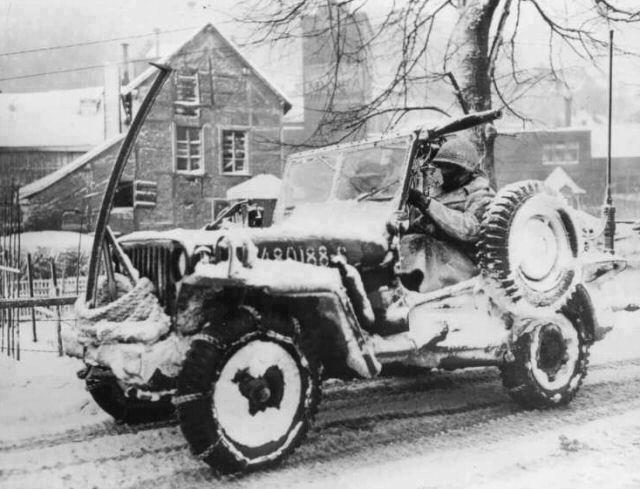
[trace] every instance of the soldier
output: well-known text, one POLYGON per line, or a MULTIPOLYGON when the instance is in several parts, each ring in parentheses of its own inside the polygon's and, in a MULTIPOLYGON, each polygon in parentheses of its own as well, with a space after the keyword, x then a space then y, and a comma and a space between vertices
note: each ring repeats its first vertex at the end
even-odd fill
POLYGON ((405 284, 408 288, 422 292, 427 292, 473 277, 477 272, 475 265, 475 243, 479 240, 480 223, 487 207, 495 193, 490 187, 488 178, 478 169, 479 156, 472 142, 459 138, 454 138, 444 143, 433 160, 422 167, 424 182, 422 190, 410 189, 407 202, 420 211, 420 218, 411 226, 410 230, 421 235, 408 235, 400 243, 403 260, 399 270, 405 284))

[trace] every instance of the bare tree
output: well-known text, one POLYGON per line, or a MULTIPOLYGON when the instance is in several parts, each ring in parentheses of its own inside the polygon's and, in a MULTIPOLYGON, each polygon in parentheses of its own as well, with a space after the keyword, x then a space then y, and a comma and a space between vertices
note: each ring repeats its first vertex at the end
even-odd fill
MULTIPOLYGON (((570 51, 573 57, 595 63, 607 49, 606 34, 608 29, 640 21, 640 7, 624 8, 633 2, 619 0, 390 0, 382 14, 369 19, 362 12, 374 0, 243 0, 244 9, 240 19, 255 26, 252 42, 281 42, 290 38, 314 43, 324 63, 316 63, 324 69, 317 73, 313 89, 324 95, 321 107, 305 107, 321 113, 316 130, 304 142, 309 144, 341 141, 359 134, 374 121, 383 121, 383 129, 390 129, 411 111, 428 110, 446 114, 456 110, 479 111, 501 106, 516 117, 527 119, 514 108, 514 102, 544 78, 563 82, 564 71, 558 65, 558 51, 563 48, 570 51), (528 24, 535 21, 539 25, 536 42, 545 44, 547 55, 546 67, 533 69, 520 68, 518 47, 525 16, 528 24), (445 82, 457 99, 460 107, 444 107, 431 98, 414 96, 419 87, 441 85, 445 82), (349 92, 361 72, 371 72, 374 63, 383 66, 386 76, 363 88, 367 95, 361 100, 348 99, 349 92), (433 33, 447 31, 445 52, 438 52, 433 33), (309 28, 309 18, 323 19, 309 28)), ((472 138, 484 156, 484 168, 493 178, 493 147, 495 129, 488 127, 475 132, 472 138)), ((625 54, 636 55, 620 49, 625 54)))

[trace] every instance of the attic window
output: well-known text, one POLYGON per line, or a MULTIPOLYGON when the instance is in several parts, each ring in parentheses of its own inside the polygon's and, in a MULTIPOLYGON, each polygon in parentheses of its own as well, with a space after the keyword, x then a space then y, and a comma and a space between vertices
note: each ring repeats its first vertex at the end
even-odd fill
POLYGON ((175 113, 179 115, 188 116, 198 116, 198 108, 200 103, 198 77, 198 73, 196 72, 190 74, 180 73, 176 74, 176 90, 175 113))
POLYGON ((92 116, 97 114, 100 108, 100 99, 88 98, 81 98, 80 101, 79 112, 81 116, 92 116))

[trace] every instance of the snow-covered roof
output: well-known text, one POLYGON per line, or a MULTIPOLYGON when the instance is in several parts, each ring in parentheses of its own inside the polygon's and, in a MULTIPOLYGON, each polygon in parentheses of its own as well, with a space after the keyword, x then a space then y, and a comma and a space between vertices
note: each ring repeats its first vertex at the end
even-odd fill
MULTIPOLYGON (((612 126, 612 158, 619 158, 640 157, 640 124, 617 124, 612 126)), ((591 127, 591 149, 593 158, 607 158, 607 125, 596 125, 591 127)))
POLYGON ((29 198, 41 192, 60 180, 82 167, 92 159, 124 139, 125 134, 120 134, 106 141, 57 170, 20 188, 20 199, 29 198))
POLYGON ((510 123, 497 123, 498 135, 508 135, 512 136, 520 134, 534 134, 563 133, 572 133, 589 131, 590 127, 580 126, 552 127, 523 128, 510 123))
POLYGON ((104 140, 104 114, 103 87, 84 88, 43 92, 17 93, 0 93, 0 147, 41 148, 63 148, 87 150, 104 140))
POLYGON ((281 181, 278 177, 270 174, 259 174, 254 177, 228 189, 226 195, 226 199, 277 199, 280 191, 281 181))
POLYGON ((576 184, 574 180, 560 167, 556 167, 553 171, 545 180, 545 184, 550 188, 556 191, 560 191, 562 188, 566 187, 574 194, 584 194, 587 192, 576 184))
MULTIPOLYGON (((191 33, 182 43, 171 44, 168 52, 162 53, 162 57, 156 61, 159 64, 163 64, 171 66, 171 63, 187 42, 199 35, 207 30, 211 30, 216 34, 231 48, 241 61, 257 77, 283 102, 283 112, 286 113, 291 109, 292 105, 284 94, 268 80, 266 76, 260 71, 242 54, 237 46, 224 36, 211 23, 207 23, 196 31, 191 33)), ((123 95, 127 94, 134 90, 151 77, 158 70, 154 67, 150 67, 135 78, 127 85, 120 90, 123 95)))
POLYGON ((45 231, 35 231, 22 233, 20 237, 21 253, 25 254, 30 253, 34 254, 40 250, 45 250, 51 255, 55 255, 70 250, 76 252, 79 246, 82 253, 90 253, 93 239, 93 235, 84 234, 68 231, 62 231, 49 230, 45 231))

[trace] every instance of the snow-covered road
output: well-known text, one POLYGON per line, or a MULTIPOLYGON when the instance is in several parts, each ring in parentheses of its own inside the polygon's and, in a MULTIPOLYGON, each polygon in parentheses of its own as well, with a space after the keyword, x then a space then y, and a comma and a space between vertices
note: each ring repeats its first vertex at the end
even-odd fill
POLYGON ((263 489, 272 487, 463 488, 565 488, 640 487, 640 364, 640 313, 620 312, 616 329, 602 342, 593 346, 590 372, 578 396, 568 407, 544 412, 522 410, 504 394, 496 369, 479 369, 346 383, 329 381, 315 427, 306 442, 279 468, 238 477, 220 477, 190 455, 176 422, 130 427, 116 424, 96 407, 73 374, 80 365, 76 360, 30 355, 19 365, 0 359, 3 374, 0 381, 0 482, 1 488, 105 488, 242 487, 263 489))

